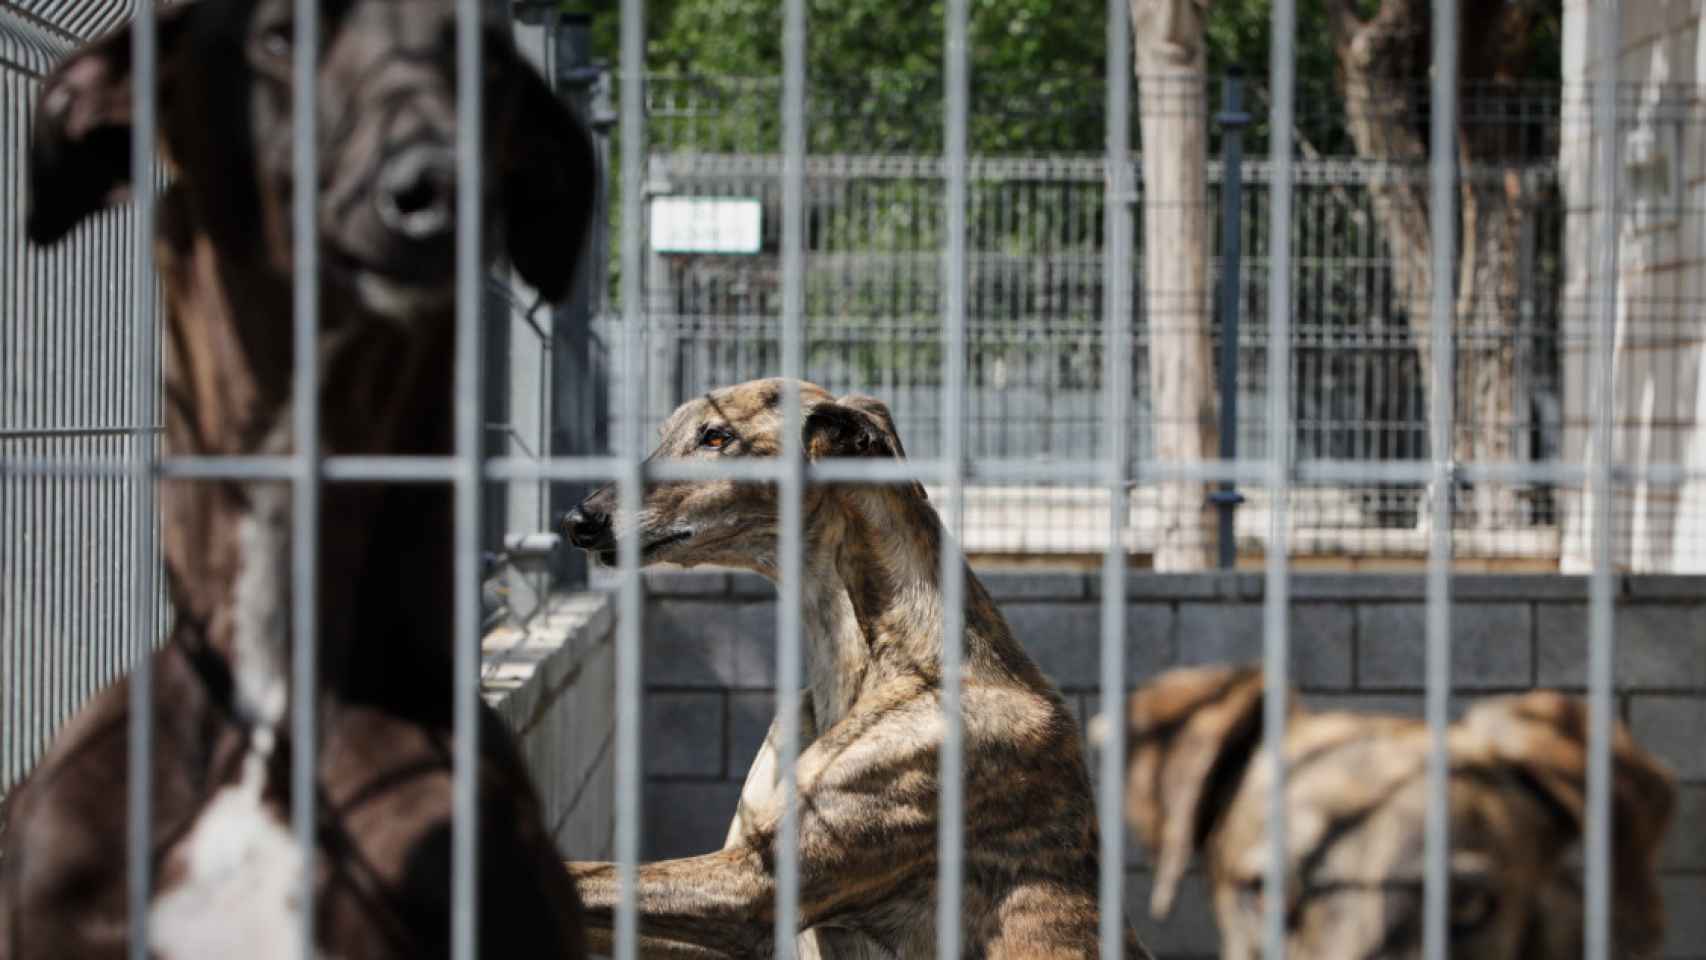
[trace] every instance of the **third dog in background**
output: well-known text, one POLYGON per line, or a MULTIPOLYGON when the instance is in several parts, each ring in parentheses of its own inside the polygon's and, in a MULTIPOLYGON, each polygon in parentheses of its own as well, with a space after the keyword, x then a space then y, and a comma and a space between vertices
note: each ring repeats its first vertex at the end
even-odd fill
MULTIPOLYGON (((1583 955, 1581 866, 1567 854, 1581 841, 1586 807, 1587 709, 1574 697, 1541 691, 1480 701, 1447 731, 1450 756, 1450 952, 1455 960, 1575 960, 1583 955)), ((1420 721, 1393 716, 1311 711, 1293 705, 1286 733, 1288 949, 1293 956, 1321 959, 1422 957, 1422 918, 1429 727, 1420 721)), ((1263 678, 1259 668, 1214 667, 1174 670, 1145 685, 1128 702, 1127 814, 1139 837, 1156 855, 1153 913, 1167 915, 1183 873, 1195 853, 1206 861, 1225 960, 1253 960, 1261 955, 1270 765, 1262 745, 1263 678)), ((1654 862, 1674 805, 1673 776, 1618 725, 1613 745, 1614 957, 1648 956, 1660 946, 1665 922, 1654 862)), ((1106 718, 1092 721, 1093 738, 1106 718)))

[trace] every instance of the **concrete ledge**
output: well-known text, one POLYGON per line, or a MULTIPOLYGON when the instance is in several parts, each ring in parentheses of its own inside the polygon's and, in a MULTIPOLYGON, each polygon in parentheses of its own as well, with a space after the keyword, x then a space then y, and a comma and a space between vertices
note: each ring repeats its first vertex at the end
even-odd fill
MULTIPOLYGON (((1265 596, 1265 574, 1253 571, 1211 571, 1176 574, 1132 571, 1126 577, 1126 595, 1129 600, 1159 599, 1212 599, 1242 601, 1262 600, 1265 596)), ((1293 600, 1426 600, 1426 577, 1420 573, 1293 573, 1290 577, 1290 594, 1293 600)), ((1497 574, 1465 573, 1455 575, 1451 582, 1454 599, 1461 601, 1502 600, 1542 602, 1589 600, 1589 577, 1552 574, 1497 574)), ((1620 601, 1684 602, 1706 600, 1706 576, 1638 575, 1615 575, 1613 594, 1620 601)), ((1100 575, 1088 576, 1089 597, 1099 599, 1102 594, 1100 575)), ((1084 575, 1062 571, 1028 573, 1029 577, 1079 577, 1084 575)))
POLYGON ((524 626, 504 625, 492 631, 482 640, 482 694, 512 730, 540 795, 546 822, 563 856, 602 860, 610 856, 613 815, 614 654, 613 639, 615 620, 609 596, 590 592, 551 595, 541 613, 524 626))
POLYGON ((1078 600, 1090 595, 1090 581, 1094 580, 1099 586, 1100 578, 1076 573, 995 569, 997 570, 976 571, 976 575, 997 603, 1018 600, 1078 600))
POLYGON ((659 596, 682 595, 722 594, 728 591, 728 576, 722 572, 687 570, 660 570, 647 572, 644 576, 646 594, 659 596))
MULTIPOLYGON (((1132 570, 1126 575, 1125 594, 1128 601, 1183 600, 1261 601, 1265 595, 1265 573, 1250 570, 1172 573, 1132 570)), ((1463 573, 1453 576, 1450 587, 1455 601, 1588 602, 1591 579, 1575 575, 1463 573)), ((1294 573, 1290 577, 1290 598, 1300 601, 1426 600, 1426 577, 1418 573, 1294 573)), ((1102 575, 1073 569, 1022 569, 994 565, 973 570, 996 601, 1101 599, 1102 575)), ((657 569, 643 574, 648 596, 773 598, 775 586, 758 574, 717 568, 657 569)), ((1706 576, 1621 574, 1614 576, 1613 595, 1619 602, 1706 603, 1706 576)), ((593 578, 592 589, 610 591, 618 584, 614 572, 601 570, 593 578)))

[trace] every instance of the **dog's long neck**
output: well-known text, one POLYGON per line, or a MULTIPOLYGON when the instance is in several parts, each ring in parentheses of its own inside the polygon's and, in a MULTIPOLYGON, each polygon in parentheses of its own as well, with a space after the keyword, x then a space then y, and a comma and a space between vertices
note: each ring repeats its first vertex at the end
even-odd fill
MULTIPOLYGON (((898 677, 922 678, 932 684, 939 682, 945 605, 941 584, 943 550, 951 550, 938 517, 919 490, 904 488, 837 489, 824 496, 809 516, 807 554, 804 567, 802 619, 808 677, 820 730, 845 716, 863 688, 898 677)), ((964 571, 964 648, 967 671, 974 676, 992 669, 1007 672, 1025 666, 1005 622, 974 576, 964 571)))
MULTIPOLYGON (((159 257, 167 307, 165 451, 168 455, 288 454, 291 450, 291 298, 287 283, 274 272, 234 261, 194 222, 189 207, 167 195, 159 257)), ((375 684, 395 688, 417 683, 450 657, 449 496, 441 489, 327 484, 321 494, 318 625, 325 681, 356 697, 375 684), (408 657, 386 656, 393 644, 410 646, 408 657)), ((290 491, 284 482, 168 481, 161 488, 163 547, 180 640, 205 649, 229 666, 241 701, 282 669, 288 640, 290 491)), ((449 451, 449 362, 448 323, 401 326, 362 314, 351 298, 329 291, 321 299, 320 406, 322 451, 331 454, 433 454, 449 451)))

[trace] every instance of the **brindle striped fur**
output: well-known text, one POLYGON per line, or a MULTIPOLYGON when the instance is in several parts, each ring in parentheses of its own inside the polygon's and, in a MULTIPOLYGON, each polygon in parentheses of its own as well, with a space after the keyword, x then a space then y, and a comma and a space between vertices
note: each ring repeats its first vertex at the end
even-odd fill
MULTIPOLYGON (((1582 955, 1580 865, 1569 853, 1580 841, 1585 804, 1586 707, 1578 700, 1551 691, 1479 701, 1450 729, 1451 955, 1458 960, 1572 960, 1582 955)), ((1391 716, 1311 712, 1294 704, 1286 734, 1289 954, 1310 959, 1421 957, 1428 727, 1419 721, 1391 716)), ((1156 860, 1153 913, 1168 913, 1179 879, 1194 853, 1201 853, 1209 875, 1225 958, 1248 960, 1260 956, 1268 790, 1272 770, 1261 747, 1262 675, 1256 668, 1216 667, 1171 671, 1137 692, 1128 702, 1127 815, 1156 860)), ((1616 957, 1649 956, 1662 941, 1664 917, 1654 872, 1656 852, 1673 808, 1673 776, 1618 726, 1613 744, 1616 957)))
MULTIPOLYGON (((320 115, 320 449, 327 455, 446 455, 452 451, 453 238, 386 233, 374 185, 394 157, 418 149, 444 154, 453 143, 455 6, 447 0, 322 0, 317 104, 292 105, 290 0, 200 0, 161 8, 158 21, 159 140, 175 178, 161 197, 156 249, 164 298, 164 450, 169 456, 289 454, 292 373, 291 119, 298 106, 320 115)), ((282 669, 288 658, 290 496, 282 484, 168 480, 159 492, 162 549, 175 619, 167 643, 153 656, 152 829, 149 955, 157 960, 297 957, 299 855, 290 839, 290 751, 282 669)), ((334 483, 323 490, 318 558, 319 728, 315 956, 368 959, 449 957, 454 672, 452 498, 445 487, 334 483)), ((117 960, 131 955, 127 893, 128 679, 120 679, 86 703, 10 797, 0 855, 0 960, 117 960)), ((524 277, 544 295, 560 298, 573 274, 579 229, 591 215, 596 161, 584 130, 492 22, 485 29, 489 224, 524 277)), ((518 748, 493 711, 480 714, 480 944, 484 957, 581 956, 578 907, 518 748)), ((96 211, 122 200, 130 173, 131 34, 124 27, 76 51, 44 79, 31 140, 28 232, 33 243, 51 245, 96 211)), ((114 314, 113 336, 126 336, 130 316, 114 314)))
MULTIPOLYGON (((944 534, 920 486, 810 486, 804 500, 806 546, 802 583, 811 740, 798 761, 802 925, 837 932, 833 942, 905 957, 933 956, 939 763, 942 602, 938 581, 944 534)), ((1055 689, 1028 659, 984 589, 968 570, 964 634, 965 832, 964 939, 967 957, 1093 957, 1098 933, 1096 821, 1077 724, 1055 689)), ((774 848, 782 801, 772 790, 753 789, 726 850, 640 867, 637 895, 645 955, 769 955, 773 949, 774 848)), ((752 569, 776 580, 777 500, 773 485, 720 482, 660 482, 647 489, 641 517, 609 521, 617 508, 614 490, 598 491, 568 520, 578 544, 608 554, 615 541, 611 528, 637 524, 648 562, 711 563, 752 569)), ((776 455, 780 446, 782 381, 760 380, 718 390, 682 406, 666 422, 654 459, 704 459, 776 455)), ((835 397, 807 383, 801 387, 808 457, 905 455, 886 407, 867 397, 835 397)), ((618 892, 612 864, 573 863, 594 948, 607 946, 618 892)), ((1127 955, 1147 956, 1128 929, 1127 955)))

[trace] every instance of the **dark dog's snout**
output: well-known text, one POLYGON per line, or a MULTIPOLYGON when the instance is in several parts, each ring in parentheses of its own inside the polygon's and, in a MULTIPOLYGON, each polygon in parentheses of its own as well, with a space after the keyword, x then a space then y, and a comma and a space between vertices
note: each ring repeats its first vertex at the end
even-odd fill
POLYGON ((455 161, 453 152, 446 147, 419 145, 405 149, 386 161, 380 170, 376 185, 375 198, 380 218, 387 228, 411 241, 430 241, 447 235, 452 230, 455 199, 455 161))
POLYGON ((589 509, 583 503, 563 516, 561 524, 572 544, 580 548, 590 550, 608 547, 611 542, 612 524, 609 516, 596 510, 589 509))

